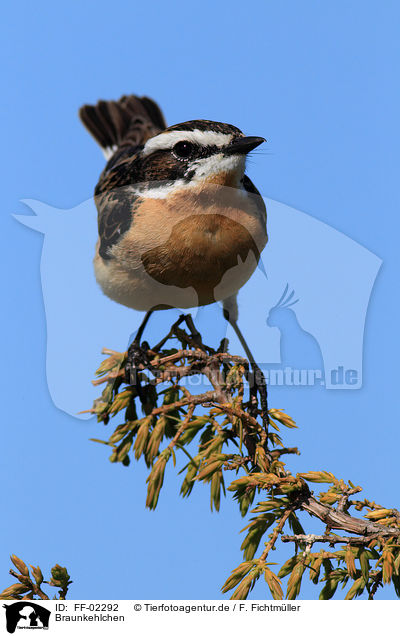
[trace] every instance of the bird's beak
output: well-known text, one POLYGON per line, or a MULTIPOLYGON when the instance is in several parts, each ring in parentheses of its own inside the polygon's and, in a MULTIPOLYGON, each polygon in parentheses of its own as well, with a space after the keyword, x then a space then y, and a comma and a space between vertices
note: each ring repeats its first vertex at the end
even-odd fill
POLYGON ((251 136, 236 139, 229 146, 225 147, 223 151, 225 155, 239 154, 244 155, 248 153, 254 149, 262 143, 266 141, 264 138, 261 137, 251 136))

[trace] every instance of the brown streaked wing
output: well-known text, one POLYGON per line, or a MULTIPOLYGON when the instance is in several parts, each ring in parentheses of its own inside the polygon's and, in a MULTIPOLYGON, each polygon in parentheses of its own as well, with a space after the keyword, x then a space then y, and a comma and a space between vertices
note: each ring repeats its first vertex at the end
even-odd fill
POLYGON ((95 200, 98 211, 98 231, 100 240, 99 253, 102 258, 107 260, 112 258, 110 251, 113 246, 118 243, 121 238, 130 228, 134 218, 135 211, 141 203, 142 199, 130 191, 123 187, 100 194, 95 200))

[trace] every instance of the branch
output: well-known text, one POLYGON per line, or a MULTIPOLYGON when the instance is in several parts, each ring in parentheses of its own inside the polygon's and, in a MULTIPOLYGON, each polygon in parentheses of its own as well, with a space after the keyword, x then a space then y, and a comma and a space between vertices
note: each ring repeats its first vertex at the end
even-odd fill
POLYGON ((40 586, 44 583, 53 587, 59 588, 58 599, 65 599, 67 595, 69 586, 72 582, 66 568, 56 565, 51 570, 51 577, 49 581, 45 581, 41 569, 37 567, 30 565, 31 571, 31 575, 28 567, 23 560, 15 555, 11 555, 11 561, 18 570, 18 572, 12 569, 9 570, 10 574, 20 582, 15 584, 4 589, 0 594, 0 599, 9 600, 14 600, 33 599, 38 598, 42 600, 49 600, 49 597, 40 586))
POLYGON ((400 538, 400 528, 388 527, 360 518, 353 517, 330 506, 319 502, 310 494, 299 506, 301 509, 318 518, 326 524, 329 528, 333 528, 363 536, 369 537, 369 541, 377 536, 384 538, 392 537, 396 538, 400 538))
POLYGON ((190 496, 195 483, 210 483, 211 505, 218 510, 221 492, 225 492, 224 474, 240 473, 228 487, 239 504, 242 516, 248 512, 257 493, 263 498, 251 512, 255 515, 245 529, 247 534, 242 544, 245 560, 232 573, 223 587, 224 591, 235 588, 233 599, 245 598, 262 573, 274 598, 282 598, 281 579, 290 573, 286 598, 293 599, 299 595, 303 573, 307 570, 316 583, 323 564, 325 585, 320 598, 332 598, 338 584, 353 581, 346 598, 354 598, 366 591, 371 599, 380 585, 392 581, 400 597, 400 514, 394 509, 386 509, 372 502, 349 500, 362 489, 325 471, 292 474, 282 459, 300 453, 296 447, 285 446, 281 437, 283 427, 293 429, 297 425, 284 410, 267 407, 267 391, 262 390, 263 376, 256 377, 258 365, 226 351, 226 342, 217 350, 204 344, 190 316, 180 316, 160 343, 148 349, 137 363, 138 386, 124 386, 127 355, 108 350, 110 358, 102 363, 98 372, 105 385, 101 398, 95 401, 92 411, 105 425, 118 413, 125 410, 125 421, 118 425, 106 444, 113 447, 112 461, 130 465, 130 451, 137 460, 142 456, 150 469, 147 505, 155 509, 163 483, 166 466, 172 455, 174 463, 181 450, 185 455, 185 476, 181 489, 182 496, 190 496), (265 560, 275 547, 287 521, 293 533, 282 536, 282 542, 296 544, 296 553, 275 575, 265 560), (297 515, 303 511, 320 520, 327 528, 322 534, 306 534, 297 515), (202 375, 213 388, 200 394, 190 392, 190 383, 181 383, 184 377, 202 375), (310 553, 311 546, 318 542, 332 546, 343 544, 345 549, 310 553), (307 481, 330 485, 320 493, 318 501, 310 490, 307 481), (259 557, 255 557, 261 541, 270 527, 274 528, 259 557), (179 339, 181 349, 162 349, 169 339, 179 339), (363 518, 348 514, 351 506, 359 513, 368 508, 363 518), (195 415, 196 407, 208 407, 208 414, 195 415), (192 445, 198 433, 198 454, 193 454, 192 445), (246 383, 251 369, 256 381, 254 385, 246 383), (138 408, 142 409, 144 417, 138 416, 138 408), (375 570, 369 563, 375 559, 375 570), (187 331, 181 326, 186 323, 187 331))
POLYGON ((171 410, 174 410, 181 407, 189 405, 191 406, 196 405, 203 405, 212 403, 216 398, 216 393, 212 391, 208 391, 199 395, 192 395, 170 404, 164 405, 160 407, 154 408, 151 413, 153 415, 157 415, 166 413, 171 410))
POLYGON ((343 537, 338 535, 332 534, 317 535, 313 534, 282 535, 281 539, 283 543, 293 542, 297 544, 304 543, 308 546, 311 546, 315 543, 327 543, 332 546, 338 543, 341 543, 353 546, 366 546, 370 544, 372 540, 381 538, 381 534, 376 533, 375 535, 370 535, 366 537, 343 537))

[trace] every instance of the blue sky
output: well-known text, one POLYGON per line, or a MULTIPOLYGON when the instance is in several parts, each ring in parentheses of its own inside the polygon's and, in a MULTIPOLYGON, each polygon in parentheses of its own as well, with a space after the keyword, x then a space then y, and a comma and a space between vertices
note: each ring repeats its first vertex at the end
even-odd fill
MULTIPOLYGON (((2 55, 8 62, 3 72, 2 133, 4 189, 2 244, 7 302, 2 314, 3 386, 3 511, 0 569, 6 587, 10 552, 46 570, 56 562, 67 566, 74 581, 70 598, 220 598, 219 588, 241 559, 239 530, 245 525, 229 497, 218 514, 210 514, 207 490, 198 488, 188 501, 178 497, 179 483, 170 472, 156 513, 144 510, 146 470, 138 463, 127 469, 109 464, 106 449, 87 441, 104 433, 96 422, 79 420, 54 407, 46 381, 46 320, 40 271, 43 236, 17 223, 11 215, 28 213, 22 199, 38 200, 56 208, 73 209, 89 198, 103 164, 102 155, 76 118, 81 104, 134 92, 151 96, 160 103, 169 124, 200 117, 233 123, 249 134, 266 136, 269 145, 252 159, 248 171, 264 196, 312 216, 357 242, 383 261, 372 293, 365 326, 363 388, 353 391, 285 387, 271 390, 271 406, 287 409, 301 427, 287 436, 287 445, 298 445, 303 453, 288 464, 293 471, 325 469, 363 486, 364 497, 398 508, 398 299, 398 189, 399 95, 395 73, 399 59, 398 31, 400 12, 397 2, 291 0, 280 2, 203 2, 200 7, 177 2, 157 6, 118 1, 67 4, 16 2, 4 9, 2 55)), ((364 281, 362 271, 349 267, 348 279, 364 281)), ((301 598, 313 598, 316 589, 306 583, 301 598)), ((214 320, 206 317, 204 324, 212 339, 214 320)), ((77 346, 75 362, 67 361, 70 375, 80 360, 77 346)), ((264 598, 262 582, 253 591, 253 598, 264 598)), ((337 250, 338 275, 344 277, 341 266, 342 252, 337 250)), ((393 598, 393 592, 385 588, 378 597, 393 598)), ((90 363, 94 371, 100 356, 90 363)))

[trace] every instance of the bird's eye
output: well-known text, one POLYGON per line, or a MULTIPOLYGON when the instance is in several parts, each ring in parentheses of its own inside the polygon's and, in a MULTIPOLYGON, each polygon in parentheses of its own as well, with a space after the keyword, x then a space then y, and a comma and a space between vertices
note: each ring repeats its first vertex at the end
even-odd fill
POLYGON ((173 152, 177 158, 182 159, 186 159, 190 157, 193 153, 194 147, 192 143, 185 141, 181 141, 177 143, 176 143, 173 148, 173 152))

